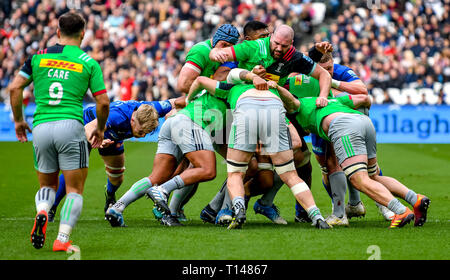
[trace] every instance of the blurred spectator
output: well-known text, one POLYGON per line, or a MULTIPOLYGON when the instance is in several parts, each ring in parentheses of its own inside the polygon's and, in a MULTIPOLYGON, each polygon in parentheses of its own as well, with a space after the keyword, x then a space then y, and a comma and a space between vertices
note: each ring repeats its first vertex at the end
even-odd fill
MULTIPOLYGON (((385 98, 384 103, 397 102, 390 99, 387 89, 392 88, 405 89, 409 88, 418 89, 432 89, 441 105, 445 99, 442 90, 444 84, 450 82, 450 0, 434 1, 413 0, 409 1, 372 1, 373 6, 378 2, 379 6, 368 7, 368 1, 358 1, 342 0, 342 9, 336 19, 329 26, 328 30, 319 34, 320 38, 314 37, 314 42, 328 40, 333 44, 335 61, 350 67, 356 72, 367 85, 371 92, 375 87, 383 91, 385 98)), ((408 95, 406 103, 415 102, 419 104, 436 99, 427 99, 422 96, 413 99, 408 95)), ((311 42, 300 49, 306 49, 311 48, 311 42)), ((417 91, 417 95, 423 94, 417 91)))
MULTIPOLYGON (((2 0, 0 7, 0 102, 8 98, 6 87, 28 56, 55 43, 58 16, 74 8, 85 16, 87 24, 82 49, 99 62, 102 68, 109 97, 113 100, 126 99, 149 100, 161 100, 180 95, 175 90, 177 77, 188 51, 194 44, 211 36, 217 26, 226 23, 232 23, 242 32, 242 28, 247 20, 258 20, 268 24, 271 31, 280 23, 290 24, 296 32, 294 42, 297 48, 303 51, 307 50, 313 42, 328 40, 334 45, 335 62, 350 66, 367 85, 369 89, 380 88, 385 92, 388 87, 412 88, 425 87, 434 89, 442 105, 447 99, 440 85, 450 81, 450 26, 449 22, 450 0, 433 1, 413 0, 396 1, 392 0, 380 1, 381 6, 369 8, 367 0, 332 0, 322 1, 300 0, 181 0, 177 1, 161 0, 75 0, 70 2, 62 0, 24 0, 18 1, 2 0), (319 5, 326 4, 327 22, 316 29, 317 20, 321 18, 319 5)), ((387 98, 383 102, 396 102, 387 98)), ((32 93, 32 87, 26 91, 32 93)))

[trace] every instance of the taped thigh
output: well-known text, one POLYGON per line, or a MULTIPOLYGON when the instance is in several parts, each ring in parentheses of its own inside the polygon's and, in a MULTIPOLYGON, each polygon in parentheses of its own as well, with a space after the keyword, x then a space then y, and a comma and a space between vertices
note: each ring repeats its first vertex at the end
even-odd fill
POLYGON ((238 172, 242 173, 246 173, 246 172, 248 168, 248 163, 244 162, 239 162, 228 159, 227 160, 227 172, 232 173, 238 172))
POLYGON ((350 179, 352 175, 353 175, 357 172, 363 171, 367 172, 368 171, 367 164, 364 162, 358 162, 353 164, 352 164, 344 168, 343 169, 344 172, 348 179, 350 179))
POLYGON ((280 175, 287 172, 291 171, 295 171, 295 166, 294 161, 293 159, 285 163, 276 165, 275 163, 274 168, 277 174, 280 175))
POLYGON ((378 173, 379 168, 377 163, 374 164, 369 166, 368 167, 368 175, 371 177, 377 175, 378 173))

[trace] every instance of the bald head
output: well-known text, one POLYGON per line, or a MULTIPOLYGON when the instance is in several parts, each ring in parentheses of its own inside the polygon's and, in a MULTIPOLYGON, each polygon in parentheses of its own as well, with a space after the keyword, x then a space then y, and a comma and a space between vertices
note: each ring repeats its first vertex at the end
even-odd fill
POLYGON ((273 36, 286 39, 286 40, 293 41, 294 37, 294 30, 289 26, 284 24, 279 26, 274 30, 273 36))
POLYGON ((275 59, 281 59, 292 46, 294 37, 294 33, 293 29, 289 26, 284 24, 277 27, 274 32, 270 39, 270 48, 272 56, 275 59))

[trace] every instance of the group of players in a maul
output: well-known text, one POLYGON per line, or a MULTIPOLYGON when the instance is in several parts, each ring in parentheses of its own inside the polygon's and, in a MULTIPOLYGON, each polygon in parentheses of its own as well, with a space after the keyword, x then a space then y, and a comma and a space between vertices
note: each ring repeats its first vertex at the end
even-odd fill
POLYGON ((266 24, 256 21, 248 22, 243 29, 244 41, 239 43, 240 34, 234 25, 226 24, 219 26, 211 39, 196 44, 189 51, 177 81, 182 97, 159 102, 129 101, 109 103, 100 65, 79 48, 85 33, 85 20, 77 13, 69 12, 60 16, 57 32, 59 42, 29 57, 10 86, 11 100, 17 138, 25 143, 30 128, 23 118, 22 99, 23 89, 33 82, 36 105, 32 131, 35 165, 40 186, 35 198, 37 213, 31 233, 31 243, 36 248, 43 248, 48 222, 53 221, 59 202, 67 195, 60 213, 59 233, 53 244, 53 251, 77 250, 71 244, 70 235, 81 213, 83 202, 82 194, 88 171, 90 149, 97 149, 104 162, 107 175, 105 217, 113 227, 124 227, 123 210, 133 202, 146 195, 156 203, 153 212, 163 225, 178 226, 186 219, 183 208, 196 191, 199 183, 213 180, 216 175, 216 152, 226 159, 228 176, 217 194, 201 212, 200 217, 203 221, 226 226, 230 230, 242 227, 246 220, 246 210, 251 196, 263 195, 253 205, 255 213, 264 215, 276 224, 287 224, 273 202, 278 190, 286 183, 296 199, 295 222, 310 223, 320 230, 349 225, 348 218, 365 216, 366 210, 360 199, 360 191, 373 199, 386 220, 391 220, 389 228, 400 228, 414 220, 415 227, 425 224, 430 199, 408 188, 394 178, 383 176, 377 162, 375 129, 368 115, 371 100, 364 84, 350 68, 333 63, 331 43, 326 42, 316 43, 306 56, 293 47, 294 30, 286 25, 280 25, 270 34, 266 24), (160 117, 167 117, 159 132, 157 149, 151 174, 134 183, 117 201, 114 194, 122 183, 125 169, 123 140, 133 137, 143 137, 157 128, 160 117), (312 169, 309 150, 302 137, 311 134, 313 150, 322 171, 322 182, 332 200, 332 214, 325 220, 316 204, 310 190, 312 169), (82 99, 89 88, 97 105, 83 109, 82 99), (399 197, 412 206, 412 211, 393 196, 399 197), (344 204, 347 187, 349 191, 348 205, 344 204))

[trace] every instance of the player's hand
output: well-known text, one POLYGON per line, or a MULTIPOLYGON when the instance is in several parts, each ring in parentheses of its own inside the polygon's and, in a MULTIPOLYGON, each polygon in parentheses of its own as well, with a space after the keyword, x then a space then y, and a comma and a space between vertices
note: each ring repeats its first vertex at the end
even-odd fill
POLYGON ((328 99, 323 97, 318 97, 316 100, 316 105, 319 109, 320 108, 324 107, 328 105, 328 99))
POLYGON ((258 65, 254 67, 251 72, 261 77, 261 78, 265 78, 266 74, 266 70, 262 65, 258 65))
POLYGON ((171 107, 174 108, 178 110, 182 109, 183 108, 187 105, 186 98, 185 96, 181 96, 177 98, 174 98, 173 100, 173 104, 175 104, 171 107))
POLYGON ((28 141, 27 136, 27 131, 31 133, 32 131, 28 124, 24 121, 19 121, 21 122, 15 122, 15 126, 16 136, 19 141, 23 143, 28 141))
POLYGON ((99 148, 106 148, 113 144, 115 142, 109 139, 104 139, 102 142, 102 143, 99 148))
POLYGON ((268 81, 267 82, 268 87, 273 89, 277 89, 278 84, 274 81, 270 81, 272 80, 268 81))
POLYGON ((221 63, 225 63, 227 60, 227 56, 226 52, 220 49, 212 49, 210 52, 209 56, 212 61, 216 61, 221 63))
POLYGON ((325 41, 323 42, 317 43, 315 44, 315 48, 323 54, 327 53, 328 52, 332 52, 333 50, 333 45, 330 43, 325 41))
POLYGON ((262 78, 258 76, 255 76, 253 79, 253 84, 257 90, 268 90, 268 85, 266 81, 262 78))
POLYGON ((98 148, 100 148, 104 138, 104 130, 99 130, 98 128, 94 130, 93 130, 91 134, 88 139, 93 149, 98 148))

